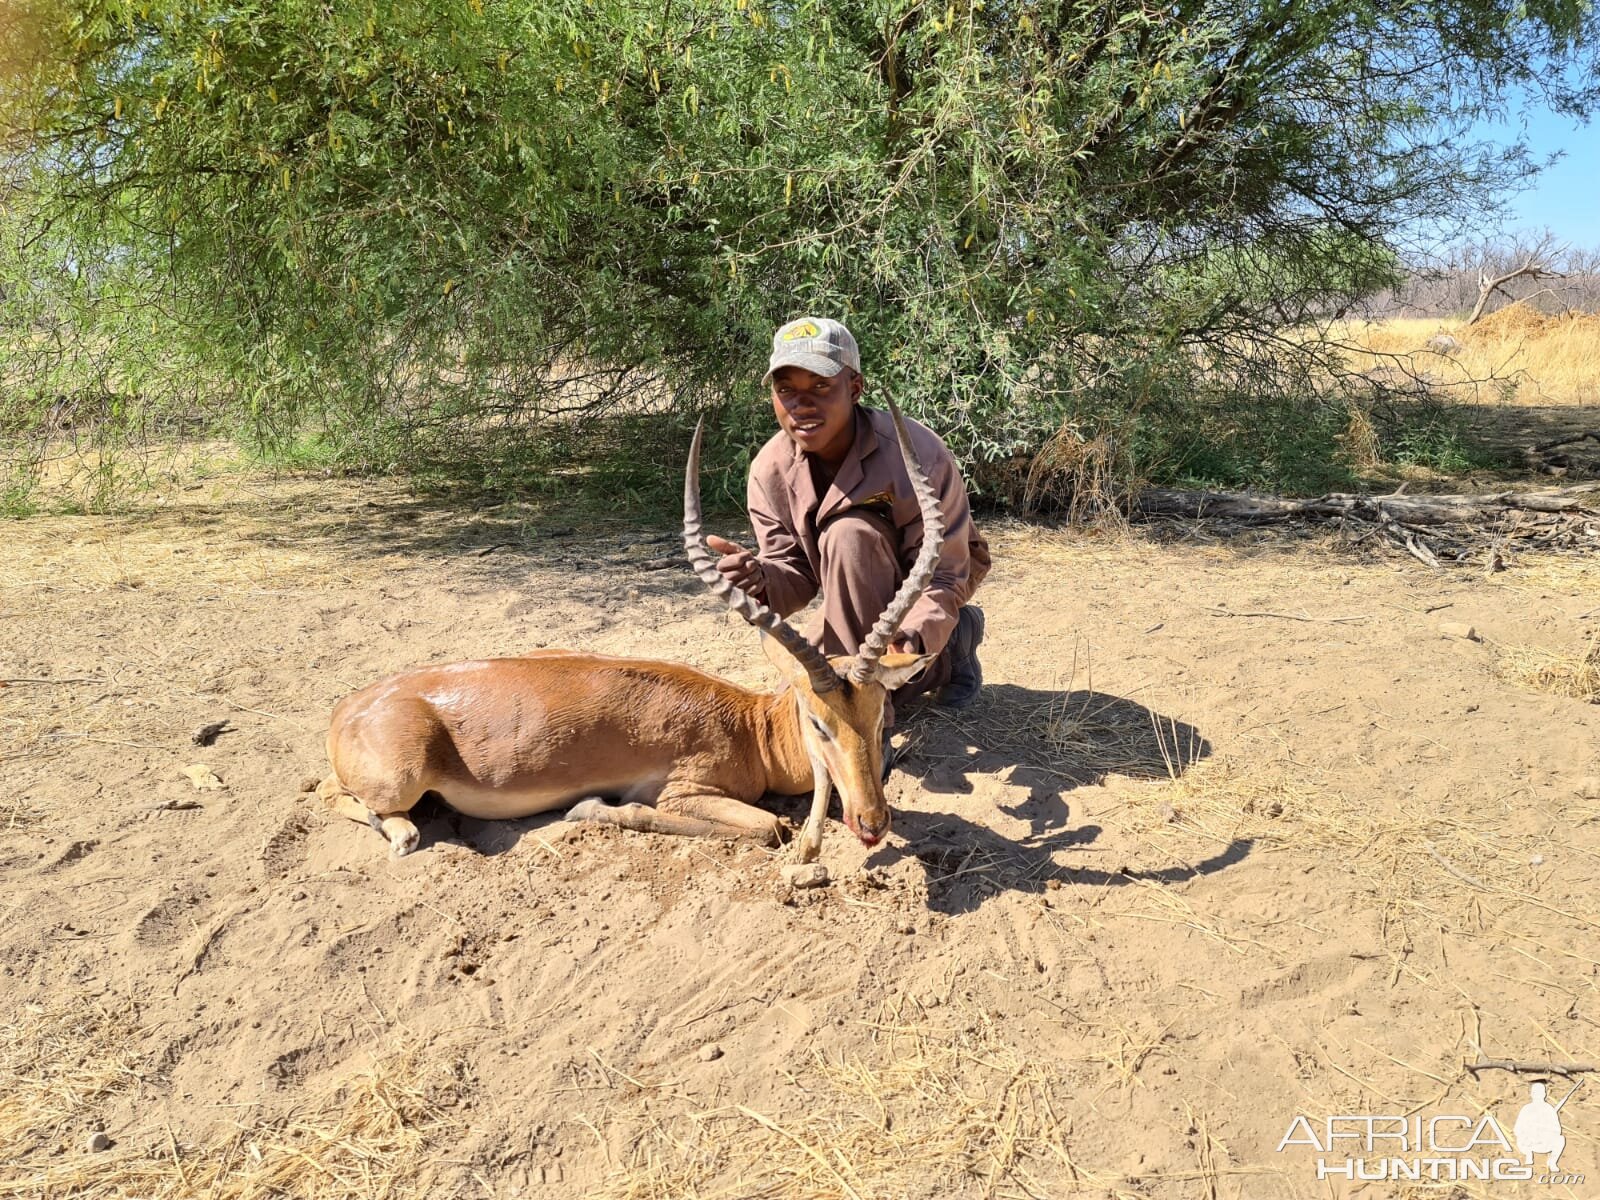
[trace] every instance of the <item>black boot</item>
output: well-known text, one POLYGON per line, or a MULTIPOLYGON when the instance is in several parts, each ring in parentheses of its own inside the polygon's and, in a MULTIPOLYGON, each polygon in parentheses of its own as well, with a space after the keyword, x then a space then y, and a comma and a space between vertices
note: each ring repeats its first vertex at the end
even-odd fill
POLYGON ((937 703, 944 707, 964 708, 977 698, 983 682, 982 670, 977 651, 984 637, 985 618, 981 609, 974 606, 965 606, 959 610, 957 625, 950 642, 952 659, 950 680, 939 691, 937 703))

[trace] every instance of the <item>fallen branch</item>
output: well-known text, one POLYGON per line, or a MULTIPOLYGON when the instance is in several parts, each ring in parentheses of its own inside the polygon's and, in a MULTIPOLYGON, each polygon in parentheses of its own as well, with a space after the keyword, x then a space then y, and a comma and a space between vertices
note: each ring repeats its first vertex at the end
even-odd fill
POLYGON ((1458 868, 1442 856, 1430 842, 1423 843, 1431 857, 1451 875, 1477 889, 1486 892, 1490 890, 1482 881, 1458 868))
POLYGON ((1294 517, 1352 517, 1372 521, 1392 520, 1423 525, 1482 522, 1516 511, 1593 515, 1600 516, 1600 483, 1588 483, 1567 488, 1479 495, 1372 495, 1352 493, 1332 493, 1312 498, 1289 498, 1238 493, 1148 489, 1134 497, 1133 511, 1145 516, 1224 517, 1273 522, 1294 517))
POLYGON ((1261 618, 1275 618, 1314 623, 1359 623, 1370 619, 1364 615, 1357 615, 1334 617, 1317 617, 1269 611, 1234 611, 1223 608, 1211 608, 1206 611, 1215 616, 1261 618))
POLYGON ((1437 568, 1441 565, 1432 550, 1422 543, 1416 532, 1405 527, 1384 514, 1380 518, 1379 525, 1388 533, 1413 557, 1425 565, 1437 568))
POLYGON ((1464 1064, 1466 1070, 1474 1074, 1486 1070, 1501 1070, 1518 1073, 1547 1074, 1555 1074, 1569 1077, 1576 1074, 1600 1071, 1600 1065, 1582 1063, 1566 1064, 1540 1063, 1495 1059, 1481 1059, 1477 1062, 1464 1064))

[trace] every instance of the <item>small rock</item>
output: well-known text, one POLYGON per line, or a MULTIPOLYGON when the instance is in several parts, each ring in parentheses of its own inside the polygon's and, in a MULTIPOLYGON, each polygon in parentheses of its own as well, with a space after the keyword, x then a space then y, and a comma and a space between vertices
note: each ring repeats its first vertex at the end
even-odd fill
POLYGON ((192 735, 191 740, 194 745, 205 747, 213 745, 219 736, 225 732, 232 732, 229 720, 224 720, 207 723, 196 730, 192 735))
POLYGON ((1158 814, 1165 823, 1175 823, 1179 820, 1179 815, 1176 809, 1169 803, 1162 803, 1158 808, 1158 814))
POLYGON ((316 776, 305 776, 300 779, 298 786, 299 792, 304 793, 311 793, 316 791, 320 783, 320 779, 316 776))
POLYGON ((914 923, 909 920, 901 921, 897 926, 898 932, 903 935, 914 935, 916 931, 914 923))
POLYGON ((1052 891, 1059 890, 1061 886, 1060 879, 1052 878, 1046 881, 1046 888, 1052 891))
POLYGON ((181 769, 180 774, 188 778, 195 790, 206 791, 219 790, 224 787, 222 780, 205 764, 194 764, 181 769))
POLYGON ((1580 780, 1576 788, 1577 796, 1588 799, 1600 799, 1600 776, 1592 776, 1580 780))
POLYGON ((723 1050, 716 1044, 710 1043, 701 1047, 698 1053, 699 1060, 703 1062, 713 1062, 723 1057, 723 1050))
POLYGON ((1461 622, 1440 622, 1439 631, 1442 636, 1450 638, 1458 638, 1478 642, 1482 640, 1481 636, 1472 624, 1461 622))
POLYGON ((1529 860, 1529 865, 1533 867, 1538 867, 1543 865, 1545 860, 1542 854, 1533 854, 1529 860))
POLYGON ((307 893, 303 890, 297 890, 290 894, 291 901, 298 902, 305 900, 307 897, 307 893))
POLYGON ((102 1152, 111 1148, 112 1142, 108 1134, 103 1131, 95 1131, 88 1136, 87 1147, 88 1151, 92 1153, 102 1152))
POLYGON ((829 884, 830 876, 826 867, 820 863, 792 864, 782 867, 782 873, 785 880, 791 887, 798 889, 823 887, 829 884))
POLYGON ((1284 807, 1281 801, 1274 799, 1265 804, 1262 809, 1263 813, 1270 818, 1276 818, 1281 816, 1284 811, 1284 807))

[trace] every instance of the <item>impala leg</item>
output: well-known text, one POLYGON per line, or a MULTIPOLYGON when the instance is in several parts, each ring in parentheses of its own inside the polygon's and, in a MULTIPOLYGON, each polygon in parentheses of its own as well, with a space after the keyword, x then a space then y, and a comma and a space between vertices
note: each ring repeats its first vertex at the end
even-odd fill
POLYGON ((754 840, 770 847, 778 846, 783 838, 783 825, 775 815, 760 808, 731 797, 713 794, 702 794, 682 798, 665 797, 658 803, 670 810, 712 822, 723 827, 724 835, 754 840))
POLYGON ((319 783, 316 792, 330 811, 363 824, 370 824, 371 812, 360 800, 347 790, 335 775, 329 775, 319 783))
POLYGON ((396 814, 381 816, 345 788, 335 775, 330 775, 319 784, 317 791, 330 811, 367 825, 379 832, 388 840, 394 857, 402 857, 414 850, 420 838, 420 832, 414 824, 404 816, 396 814))
POLYGON ((748 838, 772 847, 781 841, 781 824, 775 816, 749 804, 721 795, 696 793, 679 795, 662 795, 655 806, 636 803, 609 805, 597 799, 585 800, 569 809, 566 815, 567 820, 596 820, 640 831, 703 837, 748 838))
POLYGON ((564 818, 569 821, 596 821, 638 831, 701 837, 728 835, 729 831, 709 821, 697 819, 674 812, 664 812, 646 804, 634 803, 612 805, 598 799, 586 799, 568 809, 564 818))
POLYGON ((825 768, 820 762, 813 761, 814 790, 811 808, 799 840, 798 857, 801 864, 815 861, 820 854, 829 802, 832 790, 832 781, 825 768))

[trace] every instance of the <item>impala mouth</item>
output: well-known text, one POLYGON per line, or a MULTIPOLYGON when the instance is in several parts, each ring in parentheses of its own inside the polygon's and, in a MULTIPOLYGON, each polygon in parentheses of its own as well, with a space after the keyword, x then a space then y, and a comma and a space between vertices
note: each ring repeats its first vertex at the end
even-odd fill
POLYGON ((889 831, 887 821, 881 829, 872 830, 862 826, 856 818, 847 814, 844 819, 845 825, 858 839, 865 846, 870 848, 879 844, 889 831))

